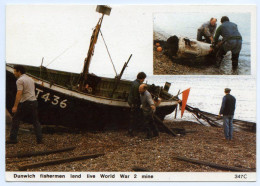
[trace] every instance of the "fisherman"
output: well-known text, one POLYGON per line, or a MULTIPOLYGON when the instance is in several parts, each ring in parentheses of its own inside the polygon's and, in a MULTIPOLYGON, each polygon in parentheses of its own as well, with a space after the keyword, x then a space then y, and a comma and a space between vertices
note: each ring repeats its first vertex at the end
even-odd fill
POLYGON ((197 40, 199 41, 203 41, 202 37, 204 36, 206 41, 206 43, 213 43, 213 37, 215 33, 217 25, 217 23, 216 25, 217 19, 215 18, 211 18, 210 21, 207 22, 201 25, 202 26, 198 29, 197 34, 197 40))
POLYGON ((141 111, 140 106, 141 104, 139 92, 139 87, 144 81, 146 77, 146 74, 143 72, 139 72, 135 81, 133 81, 130 89, 128 99, 128 103, 130 107, 130 121, 128 130, 128 134, 131 136, 133 136, 133 131, 137 126, 140 122, 141 115, 141 111))
POLYGON ((148 86, 145 84, 141 84, 139 88, 140 95, 142 108, 144 119, 144 125, 147 131, 147 139, 149 139, 153 137, 159 136, 159 132, 157 126, 154 121, 153 116, 154 113, 156 109, 156 105, 160 104, 159 103, 155 103, 151 95, 148 91, 148 86))
POLYGON ((16 97, 14 105, 12 109, 12 113, 14 114, 12 122, 9 140, 6 141, 7 144, 16 144, 17 142, 17 136, 19 128, 19 124, 21 120, 22 120, 26 117, 28 117, 32 119, 32 124, 34 125, 37 143, 40 144, 42 143, 42 133, 40 124, 38 120, 38 114, 37 109, 38 105, 35 94, 35 85, 33 80, 25 74, 25 69, 23 66, 19 65, 15 65, 14 68, 14 75, 17 79, 16 83, 17 87, 17 90, 16 97))
POLYGON ((239 55, 242 45, 242 37, 238 30, 237 25, 234 23, 230 22, 228 17, 227 16, 223 16, 221 19, 221 23, 222 23, 217 29, 214 39, 214 43, 217 44, 220 34, 223 38, 223 40, 217 45, 220 45, 220 47, 217 53, 216 60, 216 65, 219 67, 222 60, 225 54, 229 51, 233 52, 232 53, 232 67, 235 68, 238 66, 238 61, 239 55))
POLYGON ((228 140, 232 140, 233 134, 233 120, 235 109, 236 100, 234 96, 230 95, 230 93, 231 89, 227 88, 225 88, 224 93, 226 94, 223 98, 221 108, 219 113, 219 117, 221 117, 221 115, 223 115, 223 119, 224 133, 226 139, 228 140))

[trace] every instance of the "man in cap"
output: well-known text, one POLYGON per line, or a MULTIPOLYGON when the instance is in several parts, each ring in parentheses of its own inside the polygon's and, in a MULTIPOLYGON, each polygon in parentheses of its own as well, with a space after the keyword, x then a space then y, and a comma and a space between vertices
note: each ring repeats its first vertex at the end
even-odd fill
POLYGON ((17 79, 16 83, 17 87, 17 90, 16 97, 14 105, 12 109, 12 113, 14 114, 12 122, 9 140, 5 143, 10 144, 16 144, 17 142, 17 136, 19 128, 19 122, 25 118, 26 117, 30 117, 31 119, 32 124, 34 125, 37 143, 40 144, 42 143, 42 133, 40 124, 38 120, 38 114, 37 110, 38 104, 35 95, 35 86, 34 81, 30 77, 25 74, 25 69, 23 66, 19 65, 15 65, 14 68, 14 75, 17 79))
POLYGON ((206 40, 207 43, 213 43, 213 37, 215 33, 217 25, 217 23, 216 25, 217 19, 215 18, 211 18, 210 21, 207 22, 202 25, 201 26, 198 30, 197 33, 197 40, 199 41, 203 41, 202 37, 204 36, 206 40))
POLYGON ((225 88, 224 93, 226 94, 223 98, 221 108, 219 114, 219 116, 223 115, 224 135, 227 140, 232 140, 233 134, 233 119, 235 110, 236 100, 234 96, 230 95, 230 93, 231 89, 227 88, 225 88))
MULTIPOLYGON (((149 139, 153 137, 159 136, 159 132, 156 124, 154 122, 153 115, 154 111, 155 113, 156 107, 154 100, 153 100, 151 95, 148 91, 148 86, 145 84, 141 84, 139 88, 141 102, 144 119, 144 125, 147 131, 147 138, 149 139)), ((159 105, 159 102, 158 103, 159 105)))
POLYGON ((222 35, 223 39, 220 43, 220 47, 217 53, 216 65, 219 67, 222 60, 225 54, 229 51, 233 52, 232 53, 232 67, 235 68, 238 66, 238 60, 240 52, 242 45, 242 37, 238 29, 236 24, 229 21, 229 19, 227 16, 223 16, 221 19, 221 23, 222 23, 217 29, 214 39, 214 43, 217 44, 220 35, 221 37, 222 35))
POLYGON ((140 122, 141 114, 140 104, 141 105, 139 90, 139 87, 144 81, 146 77, 146 75, 144 72, 140 72, 139 74, 138 72, 137 79, 134 81, 133 81, 130 89, 128 99, 128 103, 130 107, 130 121, 128 130, 128 134, 131 136, 133 136, 133 131, 137 126, 140 122))

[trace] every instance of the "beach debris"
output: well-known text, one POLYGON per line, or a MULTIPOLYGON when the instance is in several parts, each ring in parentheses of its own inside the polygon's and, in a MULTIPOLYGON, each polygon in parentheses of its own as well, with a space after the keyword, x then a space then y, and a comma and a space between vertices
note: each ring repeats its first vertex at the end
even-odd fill
MULTIPOLYGON (((63 133, 61 134, 66 133, 80 133, 80 130, 76 128, 69 127, 57 125, 46 125, 42 127, 42 133, 46 134, 50 134, 63 133)), ((33 130, 33 128, 30 129, 33 130)))
POLYGON ((164 123, 163 122, 159 117, 154 114, 153 117, 154 117, 154 121, 158 124, 159 124, 165 129, 167 133, 171 134, 172 136, 176 136, 176 133, 164 123))
POLYGON ((174 133, 182 135, 186 135, 188 133, 194 133, 198 131, 194 130, 187 130, 183 128, 171 128, 171 129, 174 133))
POLYGON ((32 130, 23 128, 19 128, 19 132, 18 130, 19 134, 22 133, 33 133, 32 130))
POLYGON ((157 51, 160 52, 162 51, 162 47, 157 47, 157 51))
POLYGON ((28 169, 41 167, 46 166, 60 164, 70 162, 83 160, 87 159, 91 159, 99 157, 105 155, 102 153, 100 154, 91 154, 78 156, 66 158, 59 159, 46 161, 38 162, 36 163, 23 165, 18 167, 19 170, 22 171, 26 171, 28 169))
POLYGON ((42 151, 31 152, 21 153, 9 155, 6 156, 6 158, 22 158, 26 157, 39 156, 51 154, 63 152, 70 151, 74 150, 76 147, 69 147, 65 148, 52 150, 42 151))
POLYGON ((173 158, 175 159, 188 162, 196 164, 204 165, 212 167, 218 169, 231 171, 240 172, 252 172, 256 171, 255 169, 243 168, 229 166, 216 164, 214 163, 203 161, 198 160, 196 159, 192 159, 178 156, 173 158))
POLYGON ((146 168, 135 166, 136 167, 132 167, 132 170, 136 172, 152 172, 146 168))

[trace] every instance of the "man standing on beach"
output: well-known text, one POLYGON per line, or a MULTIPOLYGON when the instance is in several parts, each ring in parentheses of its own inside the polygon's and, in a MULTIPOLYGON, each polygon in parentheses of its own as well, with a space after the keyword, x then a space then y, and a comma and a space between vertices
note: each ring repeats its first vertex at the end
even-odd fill
POLYGON ((136 127, 140 121, 141 115, 140 105, 141 105, 139 90, 139 86, 143 83, 146 77, 146 75, 144 72, 140 72, 139 74, 138 72, 137 79, 134 81, 133 81, 130 89, 128 99, 128 103, 130 107, 130 121, 128 130, 128 134, 131 136, 133 136, 133 131, 136 127))
POLYGON ((156 107, 151 95, 148 91, 148 86, 145 84, 141 84, 139 88, 140 95, 142 108, 144 119, 144 125, 147 131, 147 138, 149 139, 153 137, 159 136, 159 132, 156 124, 154 123, 153 114, 155 111, 156 107))
POLYGON ((213 43, 213 37, 215 33, 217 25, 217 23, 216 25, 217 19, 215 18, 211 18, 210 21, 207 22, 202 25, 201 26, 198 30, 197 33, 197 40, 199 41, 203 41, 202 37, 204 36, 206 40, 207 43, 213 43))
POLYGON ((10 144, 16 144, 17 142, 17 136, 19 128, 19 124, 21 120, 22 120, 26 117, 30 117, 32 120, 32 124, 34 125, 37 142, 39 144, 43 143, 42 142, 42 133, 40 124, 38 120, 38 114, 37 110, 38 104, 35 95, 35 85, 33 80, 25 74, 25 69, 23 66, 19 65, 15 65, 14 68, 14 75, 17 79, 16 83, 17 87, 17 90, 16 97, 14 105, 12 109, 12 113, 14 114, 12 122, 9 140, 5 143, 10 144))
POLYGON ((221 23, 222 23, 217 29, 214 39, 214 43, 218 44, 217 43, 220 35, 221 36, 223 37, 223 40, 219 43, 220 47, 217 53, 216 60, 216 65, 219 66, 225 54, 229 51, 233 52, 232 53, 232 67, 235 68, 238 66, 238 60, 240 52, 242 45, 242 37, 238 29, 236 24, 229 21, 229 19, 227 16, 223 16, 221 19, 221 23))
POLYGON ((219 114, 219 116, 223 115, 224 135, 227 140, 232 140, 233 134, 233 119, 235 110, 236 100, 234 96, 230 95, 230 93, 231 89, 227 88, 225 88, 224 93, 226 94, 223 98, 221 108, 219 114))

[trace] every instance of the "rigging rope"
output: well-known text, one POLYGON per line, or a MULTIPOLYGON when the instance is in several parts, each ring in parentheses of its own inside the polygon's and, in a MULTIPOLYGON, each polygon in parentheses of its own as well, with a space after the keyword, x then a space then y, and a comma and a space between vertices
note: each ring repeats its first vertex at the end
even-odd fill
POLYGON ((107 46, 102 33, 100 28, 100 31, 103 41, 105 45, 110 59, 113 66, 113 68, 116 74, 117 77, 118 75, 113 62, 110 54, 107 46))
POLYGON ((50 63, 47 64, 46 67, 53 63, 55 60, 61 56, 66 52, 79 41, 75 41, 73 44, 66 49, 59 55, 52 60, 51 59, 50 63))

